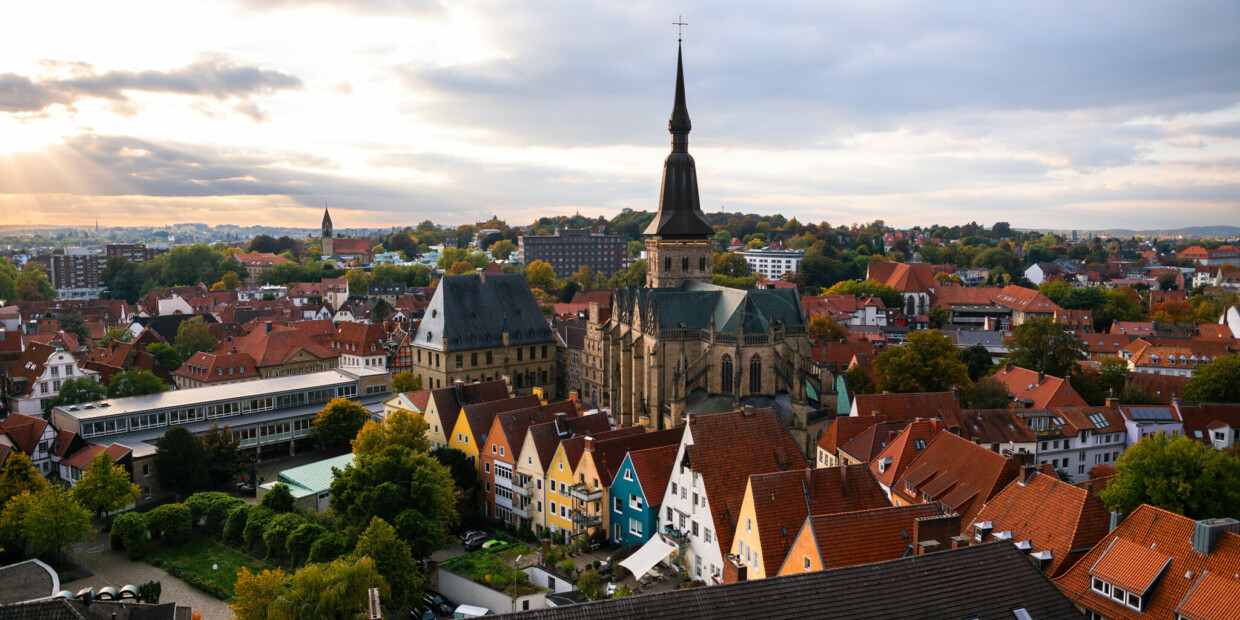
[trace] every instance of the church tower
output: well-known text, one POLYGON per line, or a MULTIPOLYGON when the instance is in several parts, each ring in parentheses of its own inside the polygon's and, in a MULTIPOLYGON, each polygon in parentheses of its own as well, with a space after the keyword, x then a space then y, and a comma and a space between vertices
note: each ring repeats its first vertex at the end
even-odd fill
POLYGON ((713 269, 714 229, 706 220, 700 208, 695 163, 688 151, 688 134, 692 128, 685 100, 682 54, 678 45, 678 59, 674 107, 669 122, 669 131, 672 136, 672 149, 665 162, 658 214, 644 232, 647 255, 647 286, 653 288, 674 288, 691 281, 711 283, 713 269))
POLYGON ((325 211, 322 222, 321 249, 321 254, 324 259, 334 256, 334 243, 332 222, 328 211, 325 207, 325 211))

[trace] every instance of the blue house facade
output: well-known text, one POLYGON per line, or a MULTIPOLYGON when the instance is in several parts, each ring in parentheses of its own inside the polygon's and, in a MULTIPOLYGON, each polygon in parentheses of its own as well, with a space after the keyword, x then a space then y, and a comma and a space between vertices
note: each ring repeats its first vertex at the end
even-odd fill
POLYGON ((610 538, 616 545, 642 545, 656 532, 659 525, 659 504, 652 504, 650 500, 661 503, 678 446, 673 445, 642 450, 630 451, 625 457, 609 490, 609 506, 610 538))

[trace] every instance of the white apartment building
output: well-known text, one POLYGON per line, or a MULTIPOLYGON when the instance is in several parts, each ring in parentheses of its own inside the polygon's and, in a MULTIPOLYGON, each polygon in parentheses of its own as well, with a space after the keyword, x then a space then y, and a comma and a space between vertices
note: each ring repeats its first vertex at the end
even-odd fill
POLYGON ((778 280, 786 273, 795 273, 805 254, 803 250, 796 250, 769 247, 752 250, 744 250, 738 253, 744 256, 749 266, 753 272, 763 274, 767 279, 778 280))

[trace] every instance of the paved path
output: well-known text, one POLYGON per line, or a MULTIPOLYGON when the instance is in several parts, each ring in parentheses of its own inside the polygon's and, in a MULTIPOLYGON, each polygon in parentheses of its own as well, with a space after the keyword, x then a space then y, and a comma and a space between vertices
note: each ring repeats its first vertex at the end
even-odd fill
POLYGON ((63 589, 74 592, 87 587, 99 588, 109 586, 119 588, 127 584, 138 585, 153 580, 161 582, 161 602, 175 602, 201 612, 204 620, 226 620, 234 617, 226 603, 191 587, 182 581, 143 561, 129 561, 124 552, 113 551, 108 544, 106 535, 97 533, 92 540, 76 546, 70 553, 76 561, 87 566, 92 571, 93 576, 61 585, 63 589))

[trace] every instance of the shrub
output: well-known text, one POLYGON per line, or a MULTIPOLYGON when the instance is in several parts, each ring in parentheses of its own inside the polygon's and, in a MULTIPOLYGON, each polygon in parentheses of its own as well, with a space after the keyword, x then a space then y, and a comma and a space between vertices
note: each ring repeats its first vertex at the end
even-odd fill
POLYGON ((150 524, 146 516, 140 513, 129 512, 116 517, 112 525, 110 539, 118 540, 123 546, 130 560, 136 560, 141 558, 145 555, 148 539, 148 532, 150 528, 150 524))
POLYGON ((201 492, 188 496, 184 503, 190 508, 194 525, 203 519, 212 504, 222 499, 236 499, 224 493, 218 492, 201 492))
POLYGON ((289 535, 285 543, 285 547, 294 563, 300 560, 304 561, 309 557, 313 546, 317 539, 325 534, 327 530, 322 526, 316 523, 303 523, 289 535))
POLYGON ((179 546, 187 541, 192 531, 193 521, 192 512, 190 508, 184 504, 166 504, 157 507, 146 514, 152 536, 162 535, 169 546, 179 546))
POLYGON ((144 583, 138 586, 138 600, 143 603, 154 605, 158 604, 162 591, 161 582, 152 580, 144 583))
POLYGON ((168 574, 181 580, 192 587, 218 599, 226 601, 232 598, 232 595, 222 587, 206 579, 197 573, 185 570, 179 566, 171 563, 163 568, 168 574))
POLYGON ((252 548, 257 541, 261 540, 263 531, 267 523, 277 514, 269 508, 262 506, 257 506, 250 510, 243 532, 243 539, 246 546, 252 548))
POLYGON ((267 558, 278 552, 286 550, 286 542, 292 533, 305 522, 304 518, 296 513, 286 513, 277 515, 268 521, 264 528, 262 537, 267 550, 267 558))
POLYGON ((563 574, 570 577, 574 575, 576 567, 575 564, 571 558, 565 558, 559 562, 559 568, 563 574))
POLYGON ((242 503, 229 511, 224 528, 223 537, 225 542, 232 543, 238 543, 242 541, 244 529, 248 520, 249 512, 253 509, 249 504, 242 503))
POLYGON ((288 486, 283 483, 276 483, 272 489, 264 494, 259 505, 278 513, 285 513, 293 511, 295 507, 295 500, 288 486))
POLYGON ((218 498, 214 498, 207 506, 203 520, 207 532, 213 534, 218 533, 231 511, 237 507, 246 505, 244 500, 226 495, 220 494, 224 496, 218 498))
POLYGON ((346 543, 344 536, 338 533, 330 532, 319 536, 312 545, 310 551, 308 561, 312 563, 324 563, 333 561, 343 555, 345 551, 346 543))

